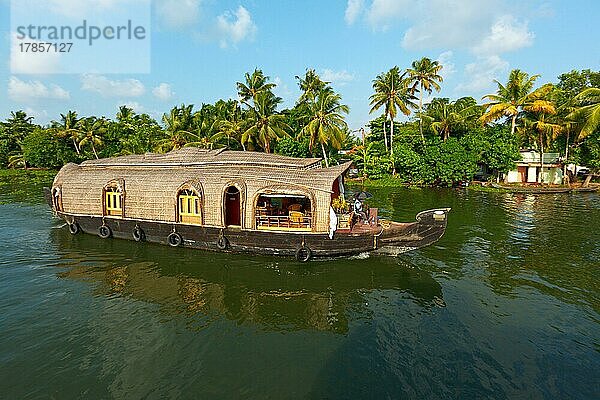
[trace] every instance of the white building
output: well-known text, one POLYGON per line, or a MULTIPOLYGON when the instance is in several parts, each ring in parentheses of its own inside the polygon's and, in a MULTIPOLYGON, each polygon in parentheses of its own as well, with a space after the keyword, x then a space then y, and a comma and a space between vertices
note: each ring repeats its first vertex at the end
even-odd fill
POLYGON ((533 150, 521 150, 521 161, 517 162, 517 169, 508 172, 506 181, 509 183, 533 183, 540 182, 552 184, 561 184, 563 180, 562 166, 559 161, 559 153, 543 153, 543 169, 541 169, 540 160, 540 153, 533 150))

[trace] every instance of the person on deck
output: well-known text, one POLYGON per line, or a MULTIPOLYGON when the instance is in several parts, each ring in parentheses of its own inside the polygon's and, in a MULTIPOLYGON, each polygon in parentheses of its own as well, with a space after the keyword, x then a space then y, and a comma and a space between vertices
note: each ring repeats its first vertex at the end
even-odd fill
POLYGON ((363 210, 363 205, 361 201, 358 197, 355 197, 355 200, 353 206, 353 210, 355 214, 359 217, 359 220, 363 221, 367 221, 367 216, 365 212, 363 210))

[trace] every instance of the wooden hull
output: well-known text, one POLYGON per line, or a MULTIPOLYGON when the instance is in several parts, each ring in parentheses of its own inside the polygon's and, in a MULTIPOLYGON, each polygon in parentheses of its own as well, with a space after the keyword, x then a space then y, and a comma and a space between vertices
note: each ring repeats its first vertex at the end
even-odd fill
POLYGON ((243 230, 238 227, 213 227, 167 222, 130 219, 105 216, 77 215, 57 211, 56 215, 66 221, 71 227, 76 226, 77 231, 100 236, 100 226, 108 227, 110 234, 103 240, 122 239, 135 240, 134 233, 135 227, 143 232, 143 240, 148 242, 169 245, 168 236, 175 231, 183 239, 180 246, 205 250, 231 252, 289 256, 297 256, 298 249, 309 248, 312 257, 344 256, 385 249, 393 253, 400 253, 420 248, 432 244, 442 237, 446 229, 448 208, 421 212, 413 223, 399 223, 391 222, 376 226, 359 225, 352 230, 338 230, 331 240, 327 233, 283 232, 277 231, 243 230))
POLYGON ((511 193, 528 194, 545 194, 568 193, 584 193, 595 192, 599 189, 594 187, 590 188, 570 188, 550 187, 546 188, 542 187, 516 187, 500 185, 492 182, 491 186, 495 188, 510 191, 511 193))

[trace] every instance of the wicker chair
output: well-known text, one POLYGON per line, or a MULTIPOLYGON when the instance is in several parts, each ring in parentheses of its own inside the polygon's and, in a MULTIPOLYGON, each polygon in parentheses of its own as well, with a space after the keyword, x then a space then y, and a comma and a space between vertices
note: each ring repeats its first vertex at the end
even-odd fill
POLYGON ((304 214, 301 212, 295 211, 291 211, 289 212, 290 226, 293 227, 302 227, 302 225, 304 218, 304 214))

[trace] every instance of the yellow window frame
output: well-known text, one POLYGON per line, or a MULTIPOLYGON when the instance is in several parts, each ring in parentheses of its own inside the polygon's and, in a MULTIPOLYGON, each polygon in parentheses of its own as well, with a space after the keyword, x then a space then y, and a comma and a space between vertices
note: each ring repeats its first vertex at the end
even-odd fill
POLYGON ((200 197, 196 195, 179 195, 180 215, 185 216, 200 216, 201 214, 200 197))
POLYGON ((185 189, 180 192, 178 196, 178 200, 179 222, 198 224, 202 224, 202 210, 201 197, 193 191, 188 189, 185 189))
POLYGON ((107 214, 112 215, 120 215, 123 209, 122 206, 122 193, 114 188, 108 188, 105 192, 105 209, 107 214))

